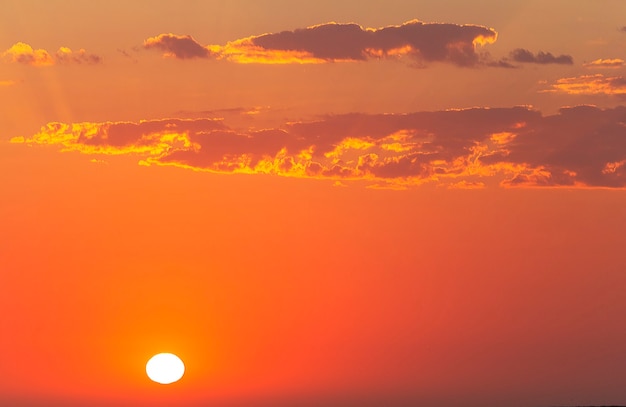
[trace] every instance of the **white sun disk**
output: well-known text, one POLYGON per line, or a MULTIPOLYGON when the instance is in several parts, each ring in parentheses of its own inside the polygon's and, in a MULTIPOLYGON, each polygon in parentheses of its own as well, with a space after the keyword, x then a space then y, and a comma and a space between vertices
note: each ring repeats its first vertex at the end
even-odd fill
POLYGON ((184 363, 182 361, 178 356, 170 353, 160 353, 153 356, 146 364, 146 372, 149 378, 153 381, 162 384, 170 384, 176 382, 183 376, 185 369, 184 363))

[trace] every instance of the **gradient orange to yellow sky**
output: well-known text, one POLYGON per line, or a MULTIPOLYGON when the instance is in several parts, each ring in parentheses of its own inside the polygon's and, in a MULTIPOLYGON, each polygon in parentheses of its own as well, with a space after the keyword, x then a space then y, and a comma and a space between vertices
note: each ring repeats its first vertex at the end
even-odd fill
POLYGON ((0 0, 0 406, 330 406, 525 406, 626 404, 626 250, 626 2, 618 0, 495 1, 345 0, 298 2, 280 0, 186 1, 60 1, 0 0), (185 361, 184 379, 169 386, 152 383, 145 374, 145 362, 157 352, 174 352, 185 361))

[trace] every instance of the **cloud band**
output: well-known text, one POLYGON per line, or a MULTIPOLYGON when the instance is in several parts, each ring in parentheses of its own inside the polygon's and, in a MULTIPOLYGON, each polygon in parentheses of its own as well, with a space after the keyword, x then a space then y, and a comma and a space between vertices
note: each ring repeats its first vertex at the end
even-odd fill
POLYGON ((543 116, 540 112, 524 107, 490 109, 484 108, 403 114, 350 114, 327 117, 316 121, 287 123, 282 127, 262 130, 236 131, 228 127, 220 120, 203 119, 187 120, 174 119, 126 123, 50 123, 30 138, 13 138, 15 143, 60 145, 65 150, 93 154, 134 154, 140 156, 142 164, 179 166, 195 170, 223 173, 271 174, 295 177, 360 181, 404 187, 430 182, 462 186, 477 185, 494 178, 503 186, 588 187, 626 188, 626 107, 605 110, 590 106, 563 108, 557 115, 543 116))

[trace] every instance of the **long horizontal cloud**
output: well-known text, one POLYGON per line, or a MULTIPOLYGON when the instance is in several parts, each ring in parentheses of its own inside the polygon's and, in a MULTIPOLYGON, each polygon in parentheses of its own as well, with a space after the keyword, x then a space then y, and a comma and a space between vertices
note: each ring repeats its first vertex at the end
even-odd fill
POLYGON ((620 68, 624 66, 624 60, 617 58, 613 59, 598 59, 584 64, 585 67, 590 68, 620 68))
POLYGON ((541 51, 534 55, 531 51, 520 48, 514 50, 510 53, 510 57, 513 61, 523 63, 548 64, 564 64, 569 65, 573 64, 573 60, 572 56, 568 55, 563 55, 555 56, 549 52, 543 52, 541 51))
POLYGON ((56 54, 51 54, 47 51, 43 49, 34 49, 28 44, 22 42, 18 42, 4 52, 2 56, 11 62, 35 66, 49 66, 57 63, 68 64, 66 63, 83 64, 97 64, 101 62, 102 58, 94 54, 88 54, 83 48, 77 51, 73 51, 67 47, 60 47, 56 54))
POLYGON ((64 150, 100 155, 113 154, 136 154, 144 165, 172 165, 196 170, 223 173, 273 174, 293 177, 333 179, 337 181, 364 180, 379 186, 406 187, 427 182, 436 182, 459 188, 478 187, 494 177, 504 186, 589 187, 626 188, 626 106, 605 110, 589 106, 562 108, 557 115, 544 116, 539 112, 526 107, 500 108, 483 108, 403 114, 350 114, 327 117, 316 121, 288 123, 281 127, 262 130, 235 131, 219 120, 203 119, 186 120, 176 119, 145 121, 137 123, 118 122, 65 124, 49 123, 32 137, 11 139, 14 143, 59 145, 64 150))
POLYGON ((213 45, 203 46, 189 36, 180 36, 172 34, 164 34, 146 39, 143 47, 161 50, 167 56, 172 56, 180 59, 201 58, 219 58, 241 63, 318 63, 344 61, 358 61, 381 58, 395 58, 399 56, 406 55, 425 62, 446 62, 461 66, 474 66, 481 60, 475 46, 496 42, 497 32, 490 28, 474 25, 462 25, 439 23, 426 23, 415 20, 396 26, 389 26, 377 29, 364 28, 356 24, 327 23, 296 30, 265 34, 236 40, 223 45, 213 45))
POLYGON ((549 89, 543 90, 542 92, 564 93, 574 95, 596 95, 600 94, 609 95, 614 95, 622 97, 626 97, 626 77, 620 76, 608 77, 601 74, 587 75, 558 79, 555 83, 551 84, 549 89))

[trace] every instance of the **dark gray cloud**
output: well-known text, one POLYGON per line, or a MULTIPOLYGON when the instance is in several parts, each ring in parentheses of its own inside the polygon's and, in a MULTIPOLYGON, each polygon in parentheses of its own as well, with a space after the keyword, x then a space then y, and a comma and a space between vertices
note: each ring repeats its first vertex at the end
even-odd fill
POLYGON ((415 20, 396 26, 391 26, 375 29, 365 28, 353 23, 342 24, 336 23, 328 23, 291 31, 264 34, 235 40, 223 45, 202 45, 187 35, 162 34, 148 39, 144 42, 144 47, 158 49, 166 54, 180 59, 207 58, 211 57, 243 63, 311 63, 347 61, 360 61, 383 58, 396 58, 405 55, 423 62, 445 62, 461 66, 472 66, 481 62, 480 54, 476 52, 476 46, 492 43, 497 39, 497 32, 491 28, 475 25, 462 25, 442 23, 426 23, 415 20))
POLYGON ((500 68, 515 69, 519 68, 519 66, 511 64, 507 59, 499 59, 501 60, 494 61, 490 61, 486 62, 486 65, 490 67, 500 68))
POLYGON ((524 48, 513 49, 507 57, 495 60, 486 51, 478 52, 476 47, 496 42, 498 34, 494 29, 478 25, 462 25, 447 23, 429 23, 413 20, 402 24, 377 28, 365 28, 355 23, 326 23, 299 29, 259 35, 234 40, 222 45, 203 45, 188 35, 162 34, 144 41, 144 48, 161 50, 165 55, 180 59, 209 58, 222 59, 239 63, 266 63, 271 64, 364 61, 375 59, 396 59, 404 56, 412 59, 422 66, 430 62, 442 62, 464 67, 475 66, 484 66, 502 68, 519 68, 515 63, 554 64, 570 65, 574 63, 572 56, 564 54, 558 55, 541 51, 536 54, 524 48))
POLYGON ((549 52, 544 52, 540 51, 536 54, 534 54, 530 51, 522 48, 514 49, 510 54, 511 59, 516 62, 524 63, 547 64, 558 64, 573 65, 573 57, 569 55, 563 55, 555 56, 549 52))
POLYGON ((144 42, 144 47, 148 49, 157 49, 163 52, 168 56, 173 56, 180 59, 208 58, 212 55, 210 51, 201 45, 188 35, 177 35, 169 33, 170 34, 161 34, 155 37, 148 38, 144 42))
POLYGON ((441 23, 426 23, 414 20, 398 26, 390 26, 377 29, 366 29, 356 24, 345 24, 329 23, 292 31, 267 34, 250 38, 249 42, 253 45, 268 50, 293 51, 306 52, 315 58, 328 61, 345 60, 363 60, 380 57, 387 57, 400 54, 407 54, 421 60, 448 62, 462 66, 475 65, 480 60, 475 50, 475 45, 495 42, 497 35, 494 29, 475 25, 461 25, 441 23))
POLYGON ((505 152, 480 159, 486 163, 508 162, 514 164, 521 164, 540 170, 531 177, 527 174, 519 173, 508 181, 512 185, 518 184, 541 185, 564 185, 573 186, 578 184, 588 186, 617 187, 622 188, 626 187, 626 107, 621 106, 614 109, 601 109, 591 106, 563 107, 557 115, 544 117, 536 123, 521 129, 516 136, 506 147, 505 152))

